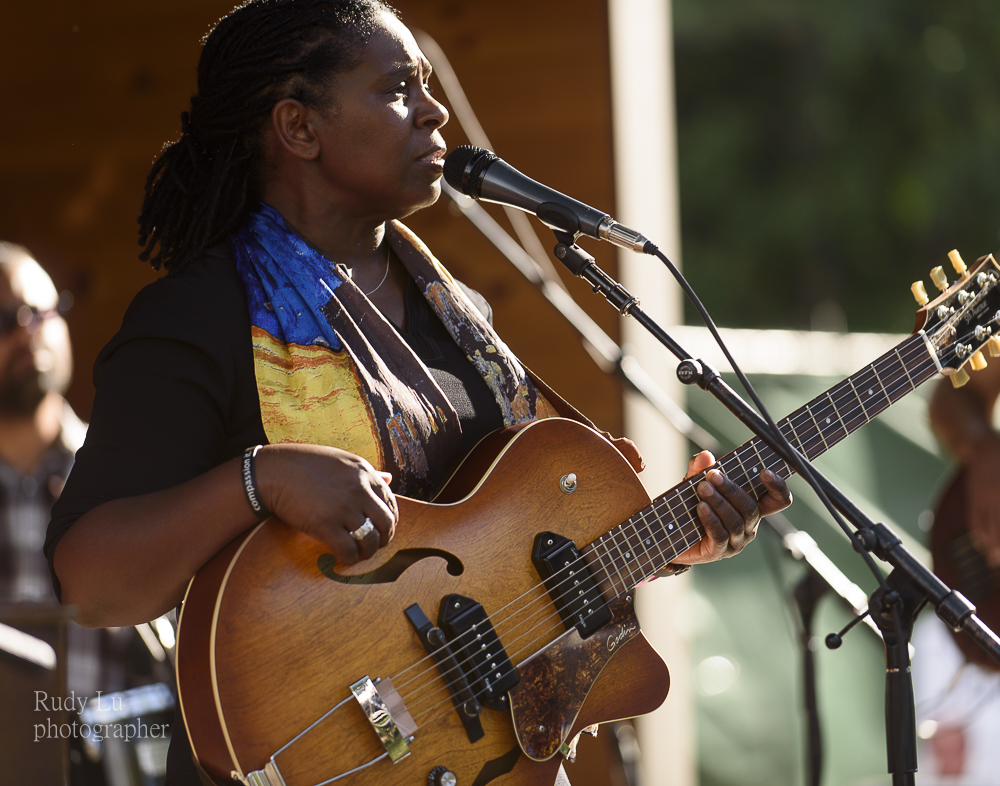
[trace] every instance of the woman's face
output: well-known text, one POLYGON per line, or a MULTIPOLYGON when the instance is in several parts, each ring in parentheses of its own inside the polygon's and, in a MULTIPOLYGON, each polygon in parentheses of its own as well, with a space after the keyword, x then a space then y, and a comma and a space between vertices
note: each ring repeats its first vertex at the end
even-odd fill
POLYGON ((445 146, 439 130, 448 120, 448 111, 427 92, 431 68, 408 29, 394 16, 386 13, 365 47, 361 65, 334 78, 331 104, 320 112, 317 124, 320 149, 318 162, 327 195, 335 207, 379 220, 405 216, 420 208, 434 203, 439 198, 445 146))

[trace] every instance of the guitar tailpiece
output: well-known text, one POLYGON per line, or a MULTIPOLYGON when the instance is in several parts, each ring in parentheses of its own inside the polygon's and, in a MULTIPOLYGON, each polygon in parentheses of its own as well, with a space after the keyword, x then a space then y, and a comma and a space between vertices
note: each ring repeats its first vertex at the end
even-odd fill
POLYGON ((286 786, 285 782, 273 759, 267 763, 263 770, 255 771, 248 774, 246 779, 249 786, 286 786))

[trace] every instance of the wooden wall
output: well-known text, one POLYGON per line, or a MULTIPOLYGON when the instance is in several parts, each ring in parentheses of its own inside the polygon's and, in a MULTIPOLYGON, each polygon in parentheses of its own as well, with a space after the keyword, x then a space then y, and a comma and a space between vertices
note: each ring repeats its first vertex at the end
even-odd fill
MULTIPOLYGON (((0 18, 0 237, 28 245, 60 286, 73 292, 77 303, 68 315, 78 368, 69 399, 84 418, 89 414, 93 394, 90 371, 98 350, 116 330, 129 300, 156 275, 137 259, 136 223, 145 175, 162 144, 179 134, 179 116, 194 88, 200 37, 232 6, 232 0, 171 0, 157 3, 140 0, 49 0, 43 3, 5 3, 0 18)), ((613 213, 612 150, 605 0, 582 0, 539 3, 528 0, 397 0, 405 22, 429 32, 447 52, 498 154, 532 177, 613 213)), ((556 312, 444 201, 408 221, 454 272, 492 301, 499 331, 523 360, 605 429, 621 432, 620 385, 601 374, 556 312)), ((610 334, 617 335, 616 313, 575 279, 570 291, 610 334)), ((591 249, 609 272, 615 272, 614 256, 607 246, 591 249)), ((444 132, 450 146, 468 142, 454 121, 444 132)), ((552 236, 541 234, 547 249, 552 236)))

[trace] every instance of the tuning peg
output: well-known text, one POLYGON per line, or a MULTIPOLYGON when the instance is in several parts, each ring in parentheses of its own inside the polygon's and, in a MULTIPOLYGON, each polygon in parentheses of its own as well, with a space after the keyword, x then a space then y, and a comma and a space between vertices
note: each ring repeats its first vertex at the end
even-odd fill
POLYGON ((1000 357, 1000 337, 996 336, 992 336, 987 342, 987 347, 991 357, 1000 357))
POLYGON ((948 257, 956 273, 960 276, 964 276, 967 272, 967 268, 960 254, 957 250, 953 249, 948 253, 948 257))
POLYGON ((962 367, 952 374, 949 377, 954 388, 959 388, 966 384, 970 379, 968 374, 962 367))
POLYGON ((977 371, 981 370, 987 367, 987 362, 981 351, 975 351, 968 360, 968 365, 972 370, 977 371))
POLYGON ((923 281, 915 281, 910 288, 912 293, 918 305, 923 306, 927 304, 929 300, 923 281))
POLYGON ((937 266, 930 271, 930 277, 935 286, 942 292, 946 290, 949 285, 946 274, 944 272, 942 266, 937 266))

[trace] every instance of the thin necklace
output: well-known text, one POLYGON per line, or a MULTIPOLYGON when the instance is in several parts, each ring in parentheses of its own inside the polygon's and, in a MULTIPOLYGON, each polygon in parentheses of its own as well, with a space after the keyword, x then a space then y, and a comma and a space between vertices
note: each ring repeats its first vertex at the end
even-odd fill
POLYGON ((382 279, 376 287, 370 291, 363 293, 367 296, 369 296, 378 290, 384 283, 386 281, 389 270, 390 264, 390 255, 391 251, 387 243, 386 265, 386 269, 382 279))

